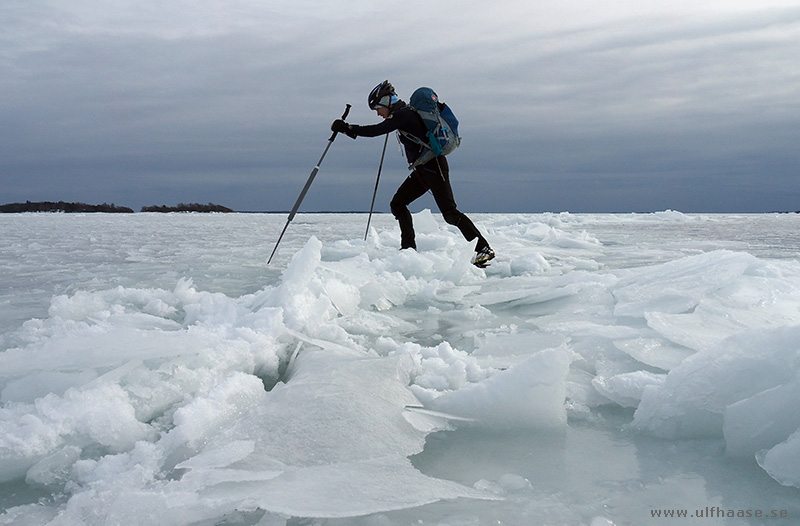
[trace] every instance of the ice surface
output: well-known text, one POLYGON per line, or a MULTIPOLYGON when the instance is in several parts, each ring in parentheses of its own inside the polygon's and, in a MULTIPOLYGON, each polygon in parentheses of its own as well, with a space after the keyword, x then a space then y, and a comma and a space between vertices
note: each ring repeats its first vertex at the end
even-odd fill
MULTIPOLYGON (((800 271, 797 215, 699 216, 670 211, 640 215, 475 215, 499 256, 483 271, 469 264, 472 247, 434 213, 415 213, 419 251, 397 251, 399 232, 391 215, 375 215, 367 241, 363 241, 364 216, 298 214, 271 266, 264 264, 285 218, 277 215, 136 214, 131 216, 22 214, 0 215, 0 512, 0 524, 30 525, 405 524, 650 524, 651 510, 719 506, 728 509, 777 509, 800 518, 800 271)), ((718 524, 762 524, 734 517, 718 524)))
POLYGON ((763 391, 753 396, 734 403, 726 407, 723 430, 726 441, 726 450, 733 455, 751 456, 756 452, 788 439, 791 434, 800 428, 800 410, 797 403, 800 398, 800 378, 796 378, 791 381, 763 391))
POLYGON ((467 385, 432 400, 428 405, 433 409, 472 419, 480 425, 495 428, 548 428, 566 425, 567 419, 565 404, 566 378, 571 358, 570 353, 565 349, 552 349, 537 352, 518 365, 500 372, 481 382, 467 385))
MULTIPOLYGON (((768 329, 745 330, 725 340, 710 350, 693 355, 669 372, 663 383, 645 388, 644 394, 635 414, 634 423, 660 436, 671 438, 679 437, 714 436, 722 433, 723 418, 730 406, 760 395, 765 398, 766 392, 789 383, 800 375, 800 355, 798 351, 799 326, 768 329)), ((793 422, 797 421, 796 413, 779 397, 772 397, 774 402, 785 408, 781 413, 793 422)), ((732 423, 728 428, 729 440, 737 440, 739 432, 732 423)))
POLYGON ((770 476, 782 484, 789 486, 800 487, 800 431, 796 431, 789 439, 769 449, 760 450, 757 455, 757 459, 760 466, 768 472, 770 476))

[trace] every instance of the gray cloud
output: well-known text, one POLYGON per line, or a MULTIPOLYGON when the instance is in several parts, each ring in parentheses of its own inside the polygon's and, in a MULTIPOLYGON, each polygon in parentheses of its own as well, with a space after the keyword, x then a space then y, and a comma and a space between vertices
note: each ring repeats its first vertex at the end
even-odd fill
MULTIPOLYGON (((418 85, 429 84, 458 111, 465 142, 451 159, 457 198, 466 211, 643 211, 671 208, 689 211, 764 211, 800 208, 795 180, 800 162, 795 146, 800 138, 800 74, 795 66, 800 40, 800 9, 769 7, 704 12, 589 12, 561 19, 558 5, 513 3, 502 13, 476 2, 467 2, 433 33, 414 16, 430 9, 427 3, 408 2, 399 13, 370 2, 355 2, 346 10, 326 3, 306 2, 271 5, 196 3, 191 7, 150 5, 139 11, 77 3, 61 11, 36 1, 2 3, 0 14, 6 26, 0 37, 0 175, 4 183, 2 201, 50 199, 115 202, 133 207, 190 200, 218 202, 239 209, 289 209, 331 134, 327 127, 349 101, 352 122, 367 123, 377 120, 364 103, 371 86, 388 77, 406 97, 418 85)), ((341 137, 330 152, 304 208, 338 210, 367 208, 383 141, 341 137)), ((406 172, 392 138, 379 200, 382 208, 406 172)))

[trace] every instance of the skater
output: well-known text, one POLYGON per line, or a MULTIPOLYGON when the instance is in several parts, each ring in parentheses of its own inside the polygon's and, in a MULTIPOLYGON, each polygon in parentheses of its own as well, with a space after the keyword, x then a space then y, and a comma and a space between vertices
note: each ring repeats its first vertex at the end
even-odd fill
MULTIPOLYGON (((489 244, 470 219, 457 208, 449 178, 449 167, 445 156, 441 155, 416 167, 405 181, 400 185, 390 203, 391 212, 398 221, 401 232, 401 249, 416 249, 415 236, 411 214, 407 206, 430 190, 441 213, 446 222, 457 227, 468 242, 477 239, 472 263, 481 268, 485 268, 495 255, 489 244)), ((354 139, 359 136, 368 137, 375 137, 395 131, 399 131, 398 136, 405 149, 407 161, 411 164, 424 153, 424 146, 407 137, 408 133, 422 141, 426 141, 426 128, 419 114, 398 98, 393 87, 388 81, 384 81, 372 90, 368 98, 369 107, 385 120, 379 124, 362 126, 347 123, 342 119, 335 120, 331 127, 332 131, 345 134, 354 139)))

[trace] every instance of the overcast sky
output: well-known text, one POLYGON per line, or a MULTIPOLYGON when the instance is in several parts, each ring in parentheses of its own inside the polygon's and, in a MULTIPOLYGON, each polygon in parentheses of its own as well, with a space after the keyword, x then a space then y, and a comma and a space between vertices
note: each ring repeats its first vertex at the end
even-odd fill
MULTIPOLYGON (((449 157, 455 196, 462 210, 477 212, 645 212, 672 209, 687 212, 758 212, 800 209, 800 12, 797 0, 635 0, 417 1, 266 1, 2 0, 0 14, 0 203, 49 200, 113 203, 138 210, 145 205, 211 201, 239 210, 290 210, 328 141, 330 123, 351 103, 350 123, 369 124, 380 119, 365 105, 369 90, 388 78, 406 101, 417 86, 432 86, 461 120, 462 146, 449 157)), ((384 140, 338 136, 300 210, 368 210, 384 140)), ((388 200, 408 173, 394 137, 390 137, 376 208, 388 212, 388 200)), ((415 209, 436 206, 428 195, 415 209)))

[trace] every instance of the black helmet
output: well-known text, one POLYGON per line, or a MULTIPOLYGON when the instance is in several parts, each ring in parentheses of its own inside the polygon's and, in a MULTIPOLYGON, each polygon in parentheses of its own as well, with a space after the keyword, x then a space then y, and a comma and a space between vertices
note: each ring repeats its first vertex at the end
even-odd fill
POLYGON ((374 88, 370 93, 368 99, 368 104, 370 109, 373 110, 380 106, 389 107, 398 101, 398 98, 392 85, 387 79, 374 88))

